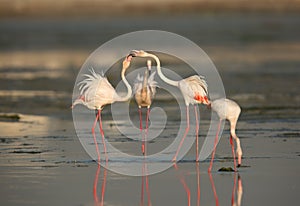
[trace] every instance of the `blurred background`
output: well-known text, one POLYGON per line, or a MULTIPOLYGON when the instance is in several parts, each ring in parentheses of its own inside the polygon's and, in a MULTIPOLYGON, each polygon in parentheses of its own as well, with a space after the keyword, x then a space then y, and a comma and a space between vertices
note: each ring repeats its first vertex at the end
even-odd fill
POLYGON ((286 112, 282 108, 293 110, 299 107, 299 89, 300 20, 299 16, 300 6, 300 0, 225 0, 155 0, 149 1, 127 0, 114 1, 106 0, 62 0, 58 1, 48 0, 0 0, 0 112, 6 112, 55 115, 64 113, 70 117, 71 113, 69 109, 71 102, 72 91, 77 73, 89 54, 105 42, 119 35, 138 30, 152 29, 170 31, 186 37, 195 42, 210 56, 220 73, 228 96, 239 101, 246 111, 253 111, 257 112, 257 108, 262 108, 259 112, 265 113, 271 110, 283 116, 286 112))

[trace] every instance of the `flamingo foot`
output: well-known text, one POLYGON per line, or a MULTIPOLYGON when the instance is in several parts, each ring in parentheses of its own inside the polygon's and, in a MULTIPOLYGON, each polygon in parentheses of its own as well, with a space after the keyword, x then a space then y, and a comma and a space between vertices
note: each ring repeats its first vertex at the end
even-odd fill
POLYGON ((146 145, 142 144, 142 154, 145 155, 145 146, 146 145))
POLYGON ((177 162, 177 160, 176 155, 174 158, 173 156, 172 162, 177 162))

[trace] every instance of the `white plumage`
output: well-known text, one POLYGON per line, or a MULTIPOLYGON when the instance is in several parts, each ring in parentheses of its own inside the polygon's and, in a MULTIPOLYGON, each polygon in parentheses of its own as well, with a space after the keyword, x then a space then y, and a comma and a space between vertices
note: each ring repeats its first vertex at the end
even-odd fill
MULTIPOLYGON (((107 79, 103 74, 97 74, 92 68, 90 71, 91 74, 87 74, 83 75, 87 78, 78 83, 80 93, 81 97, 84 97, 84 101, 80 102, 76 102, 81 103, 88 107, 90 109, 102 109, 103 106, 109 104, 113 103, 116 99, 117 95, 115 90, 108 80, 107 79)), ((75 100, 74 105, 76 104, 75 100)))
POLYGON ((79 87, 80 96, 75 100, 72 106, 73 107, 78 104, 82 104, 89 108, 89 109, 93 109, 102 110, 103 106, 108 105, 106 104, 111 104, 117 101, 128 101, 132 94, 132 90, 131 87, 127 81, 125 77, 125 72, 130 65, 131 56, 129 56, 123 61, 123 65, 121 73, 121 77, 123 81, 127 88, 127 94, 123 97, 119 96, 113 87, 107 79, 103 74, 103 72, 100 74, 95 72, 93 68, 90 69, 90 74, 84 74, 85 79, 81 81, 77 84, 79 87))
POLYGON ((208 104, 208 97, 207 99, 208 93, 207 88, 207 84, 204 77, 202 76, 197 75, 193 75, 178 82, 178 86, 181 91, 185 101, 186 105, 192 104, 192 105, 201 103, 206 104, 208 104))
POLYGON ((113 87, 104 75, 96 73, 92 67, 90 70, 90 74, 84 74, 85 79, 81 81, 77 84, 79 87, 80 96, 73 102, 72 107, 73 108, 78 104, 84 104, 87 108, 91 109, 96 110, 96 117, 92 128, 92 132, 97 153, 98 157, 98 161, 100 161, 100 153, 98 148, 98 144, 96 139, 95 130, 96 124, 99 120, 99 126, 105 153, 106 157, 106 161, 108 160, 106 150, 104 135, 102 128, 101 111, 105 105, 114 103, 116 101, 128 101, 132 94, 132 90, 131 87, 127 81, 125 77, 125 72, 129 67, 132 56, 128 55, 123 62, 122 68, 121 75, 122 80, 127 88, 127 94, 123 97, 119 96, 113 87))
MULTIPOLYGON (((238 166, 242 165, 241 164, 242 154, 242 150, 240 142, 240 140, 236 134, 236 126, 241 110, 240 106, 235 102, 232 100, 228 99, 224 98, 226 99, 218 99, 211 102, 211 109, 217 113, 220 119, 220 121, 223 120, 228 120, 230 123, 230 132, 231 136, 230 138, 230 142, 232 146, 232 151, 233 149, 233 144, 231 138, 233 138, 236 142, 237 149, 236 150, 236 154, 238 157, 238 166)), ((235 156, 233 151, 235 171, 236 169, 235 156)), ((210 172, 212 165, 212 160, 211 163, 209 170, 210 172)), ((213 157, 215 152, 216 151, 213 151, 213 157)))

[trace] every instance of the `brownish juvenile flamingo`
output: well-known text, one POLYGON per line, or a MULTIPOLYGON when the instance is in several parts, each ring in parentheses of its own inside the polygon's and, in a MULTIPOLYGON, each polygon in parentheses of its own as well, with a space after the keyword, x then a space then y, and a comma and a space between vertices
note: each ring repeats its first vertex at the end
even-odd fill
POLYGON ((148 127, 150 108, 151 104, 156 92, 157 82, 153 80, 156 72, 151 73, 151 60, 147 60, 147 69, 145 69, 145 71, 144 76, 140 76, 140 74, 139 73, 134 83, 133 91, 134 91, 136 103, 137 103, 139 111, 140 127, 141 134, 143 135, 142 132, 143 128, 142 123, 142 107, 147 107, 146 124, 146 128, 145 137, 146 138, 142 137, 142 152, 144 156, 145 154, 146 148, 145 144, 148 131, 148 127))

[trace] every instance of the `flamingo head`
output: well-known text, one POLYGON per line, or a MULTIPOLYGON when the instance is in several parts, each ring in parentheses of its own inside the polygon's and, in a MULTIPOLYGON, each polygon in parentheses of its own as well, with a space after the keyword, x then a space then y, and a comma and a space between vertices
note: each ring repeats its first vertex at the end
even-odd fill
POLYGON ((123 62, 123 69, 125 69, 125 70, 130 66, 131 58, 132 60, 132 55, 129 54, 128 57, 127 55, 123 62))
POLYGON ((147 55, 148 53, 142 50, 132 50, 129 55, 131 55, 133 57, 147 57, 147 55))

